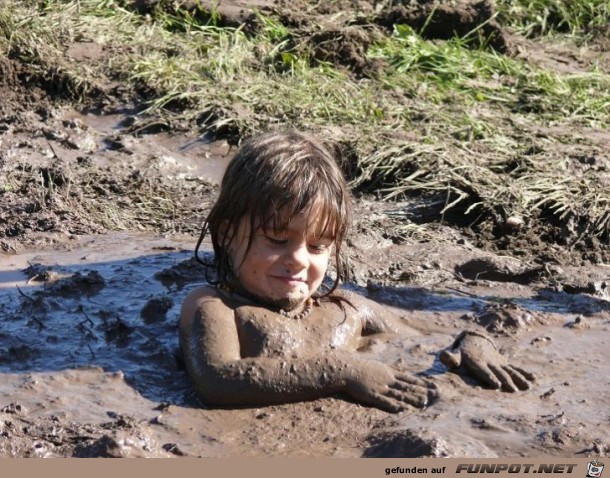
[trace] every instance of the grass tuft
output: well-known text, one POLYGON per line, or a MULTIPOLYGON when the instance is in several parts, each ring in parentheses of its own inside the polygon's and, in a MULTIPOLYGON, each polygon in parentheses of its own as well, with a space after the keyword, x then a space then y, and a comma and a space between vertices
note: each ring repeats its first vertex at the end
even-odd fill
POLYGON ((583 41, 589 39, 599 33, 607 35, 610 22, 610 3, 606 0, 499 0, 495 3, 499 13, 500 21, 504 24, 513 26, 521 34, 527 37, 548 35, 563 33, 579 38, 583 41))

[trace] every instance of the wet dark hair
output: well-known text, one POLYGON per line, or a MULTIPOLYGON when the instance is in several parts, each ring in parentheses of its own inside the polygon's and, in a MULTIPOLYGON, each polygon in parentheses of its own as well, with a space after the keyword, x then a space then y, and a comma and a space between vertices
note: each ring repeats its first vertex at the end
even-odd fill
MULTIPOLYGON (((239 225, 244 218, 249 217, 251 232, 259 226, 264 228, 271 227, 277 232, 285 229, 294 217, 315 203, 322 219, 322 234, 333 238, 335 242, 335 264, 337 277, 324 296, 333 292, 341 280, 348 279, 344 264, 340 259, 341 247, 351 221, 351 198, 342 173, 336 162, 335 149, 304 133, 290 131, 263 133, 246 141, 229 164, 222 180, 219 196, 204 223, 195 251, 195 256, 198 261, 215 269, 217 276, 216 283, 230 284, 234 279, 228 248, 234 238, 239 225), (198 252, 203 239, 209 232, 215 255, 213 264, 209 264, 199 258, 198 252)), ((246 255, 251 247, 253 234, 249 235, 246 255)))

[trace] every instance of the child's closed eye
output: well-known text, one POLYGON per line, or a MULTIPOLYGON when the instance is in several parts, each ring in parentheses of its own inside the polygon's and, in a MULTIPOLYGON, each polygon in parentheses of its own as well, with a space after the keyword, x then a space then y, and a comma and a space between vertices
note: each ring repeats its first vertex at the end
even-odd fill
POLYGON ((287 237, 280 234, 265 232, 264 235, 267 241, 273 245, 282 245, 286 243, 288 239, 287 238, 287 237))
POLYGON ((325 241, 323 242, 318 242, 309 244, 309 248, 315 253, 323 253, 329 249, 332 245, 334 241, 325 241))

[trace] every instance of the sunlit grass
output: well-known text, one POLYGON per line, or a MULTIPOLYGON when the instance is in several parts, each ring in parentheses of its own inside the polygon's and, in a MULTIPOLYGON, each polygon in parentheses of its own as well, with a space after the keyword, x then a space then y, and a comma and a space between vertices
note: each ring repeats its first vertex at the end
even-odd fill
POLYGON ((354 184, 358 186, 364 184, 368 187, 380 190, 386 199, 407 197, 413 194, 428 194, 436 198, 445 197, 441 215, 458 208, 462 215, 474 222, 480 217, 495 217, 500 222, 515 214, 526 218, 545 210, 560 222, 583 221, 587 224, 586 233, 594 235, 607 235, 610 230, 610 193, 604 185, 604 177, 594 170, 575 171, 572 164, 574 160, 567 156, 557 158, 543 150, 536 157, 530 157, 517 168, 508 167, 512 157, 517 156, 518 143, 491 141, 487 156, 471 150, 464 144, 423 145, 417 142, 407 142, 376 150, 361 160, 362 173, 354 184))
POLYGON ((177 102, 186 105, 194 117, 211 114, 225 125, 232 124, 241 134, 275 124, 313 125, 318 124, 374 123, 379 120, 380 112, 372 87, 352 81, 346 74, 327 64, 311 66, 306 58, 281 55, 276 44, 266 37, 248 37, 240 30, 202 26, 180 42, 181 55, 169 55, 162 51, 157 51, 135 61, 132 78, 157 92, 157 97, 151 104, 152 109, 162 108, 177 102))
POLYGON ((567 75, 550 72, 490 50, 469 48, 467 41, 458 38, 444 42, 435 43, 424 40, 408 26, 397 25, 393 36, 382 43, 374 46, 370 52, 371 58, 384 58, 390 65, 384 79, 387 88, 401 87, 408 90, 411 95, 437 103, 461 101, 467 103, 484 102, 497 104, 497 108, 508 108, 516 112, 534 113, 540 118, 552 121, 577 121, 594 126, 604 127, 608 123, 610 107, 610 76, 597 73, 586 73, 567 75))
MULTIPOLYGON (((465 39, 428 41, 406 26, 396 25, 395 32, 369 48, 369 59, 382 62, 373 77, 358 77, 337 65, 316 61, 293 47, 296 34, 275 18, 259 15, 255 31, 219 27, 211 13, 204 22, 188 11, 160 8, 145 17, 112 0, 49 1, 8 1, 0 10, 0 53, 30 64, 42 80, 55 81, 57 88, 76 98, 84 98, 110 80, 121 79, 143 95, 147 104, 144 113, 183 120, 202 131, 230 132, 234 140, 273 126, 315 130, 351 146, 357 158, 357 175, 352 185, 389 199, 418 194, 432 194, 446 197, 442 213, 458 210, 467 217, 529 215, 542 210, 565 222, 575 217, 588 223, 591 233, 608 235, 610 194, 603 177, 590 171, 576 173, 569 168, 569 158, 553 158, 557 149, 526 159, 518 170, 505 167, 517 158, 522 158, 533 141, 531 131, 548 126, 608 128, 610 115, 610 77, 604 73, 559 74, 481 47, 476 49, 465 39), (113 53, 90 63, 67 61, 66 48, 73 41, 94 42, 113 53)), ((527 25, 523 33, 549 32, 551 12, 537 21, 540 4, 567 5, 539 0, 538 6, 531 2, 499 2, 500 18, 514 17, 513 25, 527 25)), ((554 28, 584 33, 599 27, 599 18, 605 19, 607 2, 591 2, 589 6, 574 4, 554 28)), ((172 205, 160 205, 160 213, 172 216, 172 205)), ((149 209, 156 200, 140 202, 138 207, 149 209)), ((560 140, 550 135, 544 140, 556 144, 560 140)))
POLYGON ((496 5, 499 12, 500 21, 504 24, 513 26, 520 33, 526 36, 539 36, 557 33, 564 33, 585 40, 600 32, 608 34, 610 19, 610 3, 606 0, 497 0, 496 5))

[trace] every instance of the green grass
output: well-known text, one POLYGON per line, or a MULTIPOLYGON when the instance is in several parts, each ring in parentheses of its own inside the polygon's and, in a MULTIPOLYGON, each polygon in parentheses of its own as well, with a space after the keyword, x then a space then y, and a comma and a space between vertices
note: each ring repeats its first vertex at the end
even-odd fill
POLYGON ((444 42, 435 43, 424 40, 408 26, 397 25, 393 36, 374 46, 369 53, 372 58, 387 60, 390 65, 384 79, 387 88, 394 89, 399 86, 413 96, 436 103, 460 103, 472 105, 476 103, 493 103, 499 108, 508 108, 514 112, 533 113, 539 118, 557 122, 566 121, 576 121, 596 127, 605 127, 608 123, 610 107, 610 76, 598 73, 585 73, 569 75, 562 75, 537 68, 521 60, 517 60, 486 49, 471 49, 465 40, 458 38, 444 42))
MULTIPOLYGON (((359 80, 332 65, 313 61, 288 48, 289 30, 275 19, 259 16, 260 27, 256 35, 247 35, 239 29, 220 28, 210 24, 199 24, 192 14, 158 11, 153 18, 146 18, 119 7, 111 1, 48 2, 38 11, 12 2, 0 15, 1 32, 5 35, 4 51, 19 55, 23 60, 39 66, 42 76, 55 78, 71 94, 82 96, 95 87, 100 74, 125 78, 151 93, 150 112, 159 112, 177 106, 187 119, 215 118, 216 126, 230 126, 241 135, 276 124, 292 124, 299 126, 361 124, 383 128, 397 126, 397 121, 411 121, 399 107, 387 99, 382 90, 401 90, 423 104, 455 104, 461 118, 475 117, 467 111, 481 103, 526 114, 530 112, 547 121, 577 121, 599 127, 606 126, 610 101, 610 82, 607 75, 592 73, 566 76, 538 69, 526 63, 483 49, 472 49, 461 39, 435 43, 424 40, 408 27, 397 25, 394 35, 370 48, 369 57, 387 60, 390 65, 378 81, 359 80), (64 62, 63 46, 74 39, 97 42, 117 51, 103 66, 64 62)), ((475 127, 477 137, 486 129, 475 127)))
POLYGON ((114 6, 112 2, 62 2, 49 0, 45 2, 24 1, 22 2, 6 1, 0 9, 0 54, 20 59, 24 63, 29 65, 31 71, 36 74, 30 79, 51 88, 54 92, 78 99, 82 99, 98 88, 98 76, 103 72, 98 65, 91 65, 73 61, 66 61, 65 48, 71 41, 96 41, 106 35, 109 39, 118 33, 122 36, 130 33, 125 29, 126 17, 134 17, 114 6))
POLYGON ((517 172, 507 174, 505 165, 513 161, 523 143, 536 141, 527 137, 541 126, 592 128, 607 128, 610 115, 610 75, 596 72, 566 75, 542 69, 527 63, 483 49, 473 49, 461 38, 439 43, 426 41, 408 27, 398 25, 393 36, 374 46, 370 52, 371 58, 387 60, 388 66, 382 80, 389 92, 398 90, 418 104, 418 109, 405 120, 412 126, 420 126, 424 136, 414 141, 397 142, 385 147, 375 148, 360 160, 361 173, 355 182, 356 186, 379 191, 386 200, 416 194, 428 194, 447 198, 441 215, 458 209, 464 221, 491 218, 500 223, 512 215, 527 217, 540 213, 554 216, 559 223, 584 222, 587 233, 608 236, 610 221, 607 211, 610 204, 610 192, 604 185, 604 178, 594 171, 574 172, 569 156, 555 157, 563 139, 549 136, 537 146, 543 152, 535 158, 528 158, 517 172), (518 125, 526 125, 524 135, 518 125), (547 149, 545 142, 555 146, 547 149))
POLYGON ((242 134, 275 124, 308 122, 312 124, 351 124, 376 121, 378 108, 372 89, 353 82, 344 73, 324 64, 311 68, 306 59, 278 54, 276 45, 264 37, 249 38, 239 30, 202 26, 180 43, 180 55, 168 55, 160 50, 134 61, 132 78, 159 94, 150 106, 152 111, 175 104, 186 105, 191 116, 195 118, 210 114, 218 118, 210 127, 231 126, 242 134))
MULTIPOLYGON (((219 27, 212 11, 203 22, 193 12, 161 8, 144 17, 111 0, 50 1, 8 1, 0 10, 0 54, 18 58, 32 66, 41 79, 54 79, 56 87, 70 96, 83 99, 114 79, 125 81, 147 97, 147 114, 190 122, 194 128, 228 132, 237 138, 274 126, 288 126, 315 131, 348 144, 356 154, 358 174, 352 186, 369 191, 378 191, 386 200, 420 193, 446 197, 442 214, 457 210, 468 218, 487 217, 504 218, 517 214, 527 217, 539 212, 550 213, 558 222, 584 221, 591 233, 608 236, 610 194, 602 176, 591 170, 574 170, 570 156, 555 157, 565 139, 559 134, 532 135, 546 128, 608 128, 610 115, 610 76, 603 71, 565 75, 483 48, 473 48, 466 39, 426 41, 410 28, 396 24, 395 31, 369 48, 368 57, 383 64, 375 77, 358 77, 337 65, 313 60, 293 45, 306 41, 276 18, 259 15, 255 31, 219 27), (90 63, 67 61, 64 49, 74 40, 97 43, 113 53, 90 63), (533 144, 540 154, 526 154, 533 144), (507 167, 516 161, 520 168, 507 167)), ((499 1, 500 18, 530 35, 565 30, 572 34, 588 35, 608 20, 608 2, 499 1)), ((171 204, 158 201, 160 214, 174 215, 171 204)), ((149 208, 152 199, 137 207, 149 208)))
POLYGON ((540 36, 559 33, 569 34, 582 40, 586 40, 599 33, 608 35, 610 19, 610 3, 606 0, 497 0, 496 4, 500 20, 503 24, 512 26, 520 33, 526 36, 540 36))

